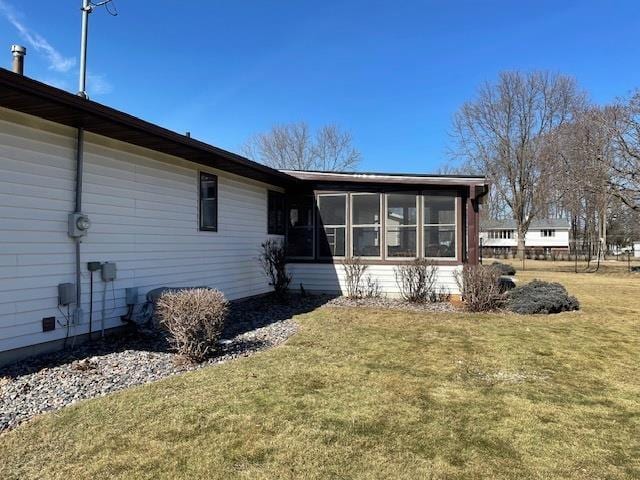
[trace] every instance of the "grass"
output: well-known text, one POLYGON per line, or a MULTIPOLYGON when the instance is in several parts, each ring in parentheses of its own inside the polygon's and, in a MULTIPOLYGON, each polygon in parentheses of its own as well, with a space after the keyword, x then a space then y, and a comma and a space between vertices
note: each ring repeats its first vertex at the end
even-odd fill
POLYGON ((559 271, 569 266, 529 261, 526 272, 518 272, 521 281, 537 278, 560 281, 582 302, 582 311, 551 316, 520 316, 508 314, 425 314, 356 309, 320 309, 300 317, 301 332, 280 347, 242 360, 180 376, 94 400, 44 416, 0 437, 0 478, 78 479, 127 478, 295 479, 304 478, 414 479, 443 478, 563 478, 602 479, 640 478, 640 277, 610 268, 600 274, 576 274, 559 271))

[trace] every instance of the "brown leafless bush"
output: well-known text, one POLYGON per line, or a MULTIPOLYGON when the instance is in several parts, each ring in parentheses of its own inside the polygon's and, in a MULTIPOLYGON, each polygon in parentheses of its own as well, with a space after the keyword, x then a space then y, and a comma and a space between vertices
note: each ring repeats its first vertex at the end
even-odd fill
POLYGON ((400 291, 402 297, 407 301, 419 303, 430 301, 435 299, 436 293, 434 288, 437 278, 438 268, 430 260, 424 259, 416 259, 411 262, 404 265, 399 265, 394 268, 395 279, 400 291))
POLYGON ((291 276, 286 271, 286 250, 283 242, 271 239, 261 244, 262 250, 259 259, 262 266, 277 297, 282 300, 286 297, 291 280, 291 276))
POLYGON ((382 293, 381 288, 377 280, 366 274, 369 265, 363 264, 359 257, 352 257, 344 260, 342 265, 345 273, 346 295, 349 298, 367 298, 380 297, 382 293))
POLYGON ((499 282, 500 274, 497 270, 489 266, 475 265, 464 265, 462 272, 456 272, 455 277, 462 296, 462 300, 466 310, 473 312, 491 311, 501 307, 504 301, 504 297, 501 293, 499 282))
POLYGON ((221 291, 201 288, 164 293, 157 301, 157 312, 161 326, 168 331, 170 345, 181 355, 192 362, 200 362, 207 358, 215 349, 222 332, 228 308, 228 303, 221 291))

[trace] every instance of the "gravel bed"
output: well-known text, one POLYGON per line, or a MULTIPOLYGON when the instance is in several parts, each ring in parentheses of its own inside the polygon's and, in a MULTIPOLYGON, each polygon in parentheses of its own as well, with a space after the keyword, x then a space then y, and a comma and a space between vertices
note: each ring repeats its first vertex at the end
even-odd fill
POLYGON ((452 312, 457 311, 456 307, 449 302, 410 303, 401 299, 384 297, 353 299, 346 297, 339 297, 328 300, 324 305, 334 307, 359 307, 383 309, 399 310, 417 312, 452 312))
POLYGON ((192 364, 182 361, 180 356, 169 350, 164 334, 157 331, 134 331, 77 346, 71 349, 31 358, 0 369, 0 432, 10 429, 38 414, 59 409, 81 400, 100 396, 129 387, 154 381, 170 376, 243 357, 280 344, 297 331, 297 325, 291 318, 297 314, 313 310, 327 301, 327 297, 318 296, 294 297, 285 305, 278 304, 267 298, 260 298, 232 304, 220 347, 215 355, 201 364, 192 364))

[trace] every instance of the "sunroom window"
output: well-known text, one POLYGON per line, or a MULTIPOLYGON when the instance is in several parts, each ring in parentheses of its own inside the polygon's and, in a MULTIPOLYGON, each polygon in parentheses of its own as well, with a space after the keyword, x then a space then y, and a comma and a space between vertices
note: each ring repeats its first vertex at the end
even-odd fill
POLYGON ((386 235, 387 257, 408 258, 416 257, 418 255, 417 246, 417 223, 418 219, 417 208, 417 196, 414 194, 395 193, 386 195, 386 235))
POLYGON ((456 258, 456 197, 452 194, 433 194, 424 196, 424 256, 428 258, 456 258))
POLYGON ((287 253, 289 257, 308 258, 312 258, 314 254, 313 244, 314 220, 314 200, 312 196, 291 196, 288 203, 287 253))
POLYGON ((346 194, 323 194, 317 196, 318 206, 318 243, 319 257, 325 258, 330 257, 341 257, 345 256, 346 244, 346 210, 347 198, 346 194))
POLYGON ((380 245, 381 235, 380 194, 368 194, 355 193, 351 195, 352 213, 352 255, 363 257, 380 257, 381 253, 380 245))

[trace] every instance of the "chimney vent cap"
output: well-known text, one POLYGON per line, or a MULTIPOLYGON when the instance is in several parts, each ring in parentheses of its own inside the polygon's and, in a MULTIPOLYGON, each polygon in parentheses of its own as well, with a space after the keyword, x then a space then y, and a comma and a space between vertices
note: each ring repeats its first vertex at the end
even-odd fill
POLYGON ((11 51, 14 55, 15 56, 22 56, 26 55, 26 47, 19 45, 15 44, 11 46, 11 51))

